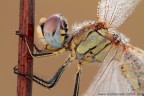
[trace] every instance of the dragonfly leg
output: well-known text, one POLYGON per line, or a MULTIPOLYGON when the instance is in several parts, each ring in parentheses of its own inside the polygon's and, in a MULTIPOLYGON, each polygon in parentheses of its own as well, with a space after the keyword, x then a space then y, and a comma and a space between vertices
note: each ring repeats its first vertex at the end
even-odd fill
POLYGON ((53 52, 49 52, 48 50, 40 50, 34 43, 33 46, 38 53, 38 54, 33 53, 31 50, 29 41, 26 35, 18 31, 16 31, 16 35, 23 36, 25 38, 26 44, 28 48, 29 52, 33 58, 34 57, 35 57, 47 55, 53 55, 53 52))
POLYGON ((75 86, 73 96, 78 96, 79 91, 80 79, 81 71, 81 67, 79 63, 77 70, 75 82, 75 86))
POLYGON ((70 59, 70 58, 67 60, 66 61, 58 70, 52 77, 52 78, 48 80, 49 81, 42 79, 44 78, 41 78, 35 75, 29 74, 22 74, 18 72, 18 70, 17 66, 15 67, 14 68, 14 73, 21 76, 24 76, 30 79, 43 86, 44 87, 48 88, 49 89, 55 86, 56 84, 59 80, 67 65, 71 62, 70 59))

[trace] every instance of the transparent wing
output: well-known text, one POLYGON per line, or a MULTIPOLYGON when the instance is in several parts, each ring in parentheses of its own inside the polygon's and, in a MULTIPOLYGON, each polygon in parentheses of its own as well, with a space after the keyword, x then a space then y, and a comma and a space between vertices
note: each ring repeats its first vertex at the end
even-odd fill
POLYGON ((130 50, 127 52, 126 51, 125 58, 125 64, 123 64, 122 69, 121 68, 123 74, 124 74, 126 78, 129 82, 135 91, 135 92, 140 94, 140 96, 143 96, 144 95, 144 51, 138 48, 131 46, 133 47, 128 49, 130 50), (142 93, 143 95, 141 95, 142 93))
POLYGON ((103 96, 101 95, 108 96, 116 96, 116 94, 126 94, 130 93, 130 95, 137 96, 136 94, 141 94, 138 96, 144 96, 142 95, 144 92, 144 51, 141 50, 137 48, 131 48, 133 49, 129 49, 129 51, 125 53, 122 53, 121 49, 116 50, 112 49, 111 50, 106 58, 102 64, 101 68, 97 75, 90 86, 87 91, 83 96, 103 96))
POLYGON ((109 25, 107 26, 110 27, 114 28, 118 27, 124 23, 132 13, 136 7, 142 0, 101 0, 99 3, 97 11, 98 15, 98 18, 100 22, 105 22, 109 25))
POLYGON ((116 93, 128 93, 132 91, 131 89, 132 89, 130 85, 129 87, 129 84, 126 79, 121 72, 121 66, 124 62, 123 56, 122 56, 123 54, 122 49, 120 49, 112 48, 106 57, 97 75, 90 86, 86 92, 83 96, 103 96, 101 95, 108 96, 112 96, 110 95, 117 96, 113 94, 116 93))

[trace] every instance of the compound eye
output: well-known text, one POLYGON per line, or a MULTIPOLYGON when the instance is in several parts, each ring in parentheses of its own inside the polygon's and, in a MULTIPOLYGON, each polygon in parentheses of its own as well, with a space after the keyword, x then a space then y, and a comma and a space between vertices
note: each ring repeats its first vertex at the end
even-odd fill
POLYGON ((56 48, 61 48, 63 45, 65 40, 64 39, 66 38, 63 38, 62 34, 66 34, 65 30, 67 26, 68 25, 64 25, 63 27, 63 20, 61 20, 60 15, 54 15, 50 17, 45 21, 43 28, 43 31, 44 37, 46 41, 51 47, 56 48))

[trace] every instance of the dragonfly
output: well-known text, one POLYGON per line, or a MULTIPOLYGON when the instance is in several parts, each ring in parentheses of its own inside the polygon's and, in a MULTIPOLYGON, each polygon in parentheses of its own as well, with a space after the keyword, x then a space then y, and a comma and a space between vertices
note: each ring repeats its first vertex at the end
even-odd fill
POLYGON ((129 43, 129 39, 116 29, 120 26, 131 16, 137 5, 139 5, 142 0, 100 0, 98 4, 97 13, 97 17, 98 17, 97 21, 85 21, 79 24, 75 24, 72 29, 72 33, 69 32, 68 28, 68 24, 66 18, 60 14, 56 14, 51 16, 47 18, 41 18, 40 23, 37 28, 37 33, 40 40, 43 45, 43 49, 39 49, 34 43, 34 47, 38 53, 34 53, 30 50, 29 41, 26 35, 19 32, 16 34, 24 37, 28 48, 30 53, 34 57, 45 56, 54 56, 65 52, 70 50, 70 54, 65 62, 52 77, 48 81, 42 78, 33 74, 23 74, 18 72, 17 66, 14 67, 14 73, 18 75, 24 76, 49 89, 55 86, 59 80, 67 65, 68 65, 73 61, 78 61, 74 87, 73 96, 78 96, 79 92, 80 78, 82 71, 82 65, 88 65, 91 63, 100 63, 100 67, 98 73, 86 92, 82 96, 98 96, 103 94, 107 96, 126 95, 128 94, 136 96, 136 95, 140 96, 144 96, 144 52, 142 49, 135 47, 129 43))

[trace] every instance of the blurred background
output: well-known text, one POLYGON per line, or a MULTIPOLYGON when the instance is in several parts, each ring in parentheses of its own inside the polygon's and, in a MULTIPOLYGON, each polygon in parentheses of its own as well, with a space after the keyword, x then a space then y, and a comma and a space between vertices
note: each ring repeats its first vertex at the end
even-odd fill
MULTIPOLYGON (((16 96, 17 82, 17 76, 13 74, 13 67, 17 64, 18 56, 18 36, 15 35, 15 31, 18 30, 19 26, 19 0, 12 0, 11 2, 8 0, 1 0, 0 3, 0 27, 1 31, 0 40, 0 51, 1 55, 0 66, 0 95, 3 96, 16 96)), ((96 16, 97 4, 98 0, 64 0, 36 0, 35 13, 35 25, 39 24, 39 19, 42 17, 47 17, 51 15, 56 13, 60 13, 67 17, 70 31, 71 31, 71 27, 74 23, 78 23, 82 22, 86 20, 97 20, 96 16)), ((76 66, 77 62, 72 62, 67 68, 56 86, 50 90, 44 88, 33 82, 33 95, 31 96, 72 96, 73 92, 76 69, 76 66)), ((143 1, 136 9, 136 10, 132 16, 128 19, 126 23, 119 28, 119 31, 126 35, 130 40, 133 45, 138 47, 144 50, 144 3, 143 1)), ((68 56, 70 52, 66 52, 66 53, 51 57, 38 58, 34 59, 34 73, 41 75, 47 79, 51 77, 56 71, 64 62, 68 56)), ((80 86, 80 96, 85 92, 90 83, 93 79, 97 72, 98 67, 97 64, 89 64, 91 65, 87 65, 83 66, 83 68, 80 86)), ((37 38, 35 33, 35 40, 36 44, 40 44, 37 38)))

